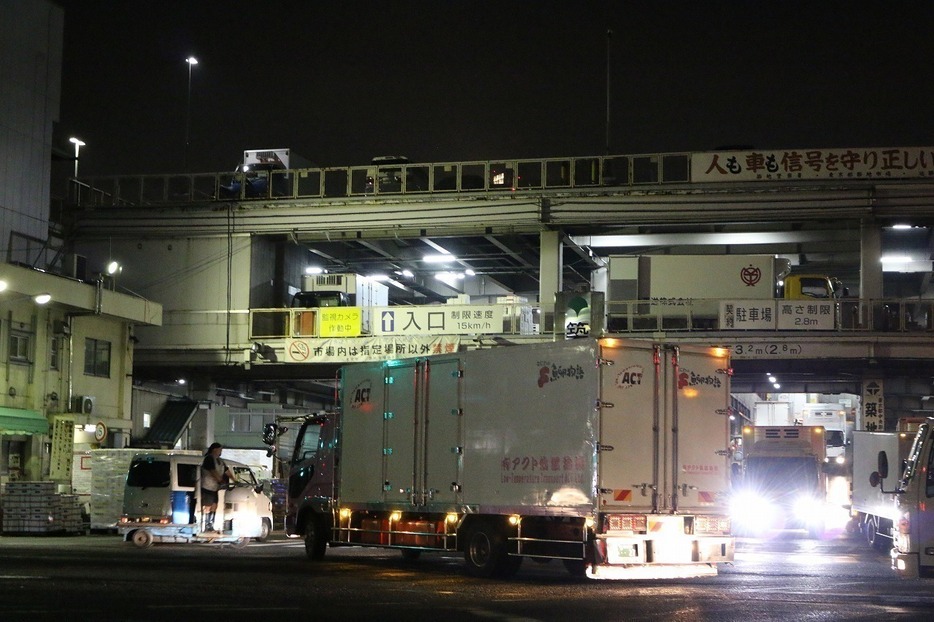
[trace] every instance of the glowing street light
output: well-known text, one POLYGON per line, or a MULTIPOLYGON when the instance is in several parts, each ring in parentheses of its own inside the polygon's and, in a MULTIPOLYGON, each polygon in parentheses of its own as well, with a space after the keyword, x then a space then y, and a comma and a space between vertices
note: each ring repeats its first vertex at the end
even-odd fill
POLYGON ((190 138, 190 123, 191 101, 191 87, 192 67, 198 64, 198 60, 193 56, 189 56, 186 60, 188 67, 188 84, 187 95, 186 118, 185 147, 185 172, 188 173, 188 157, 190 138))
POLYGON ((76 137, 70 137, 69 142, 73 143, 75 147, 74 177, 77 178, 78 176, 79 152, 81 147, 86 145, 86 143, 76 137))

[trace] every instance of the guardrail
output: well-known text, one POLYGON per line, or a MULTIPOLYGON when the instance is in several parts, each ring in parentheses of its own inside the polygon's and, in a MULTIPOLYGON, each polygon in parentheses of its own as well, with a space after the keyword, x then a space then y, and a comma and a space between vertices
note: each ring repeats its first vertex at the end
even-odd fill
MULTIPOLYGON (((359 316, 338 322, 338 331, 325 329, 328 315, 347 307, 326 307, 322 308, 291 308, 251 309, 249 313, 249 336, 250 340, 263 339, 356 337, 369 337, 381 332, 368 329, 379 320, 369 313, 370 309, 364 308, 359 316)), ((453 329, 432 328, 426 324, 423 331, 417 332, 400 330, 395 336, 433 335, 516 335, 532 333, 531 310, 527 305, 494 304, 465 307, 457 305, 404 306, 380 308, 397 312, 401 319, 405 313, 416 309, 429 312, 459 313, 459 309, 486 309, 489 316, 481 320, 448 321, 453 329)))
POLYGON ((433 163, 394 164, 262 171, 89 177, 70 180, 70 198, 73 204, 86 207, 163 205, 221 201, 420 195, 443 193, 506 192, 533 190, 589 188, 690 182, 691 153, 649 154, 433 163))
MULTIPOLYGON (((844 333, 885 332, 934 332, 934 300, 885 298, 881 299, 849 299, 833 302, 833 325, 816 328, 804 322, 799 329, 765 329, 778 333, 796 334, 833 331, 844 333)), ((674 307, 668 302, 636 300, 606 302, 607 333, 684 332, 721 331, 730 330, 720 324, 719 318, 705 313, 712 306, 719 306, 720 300, 684 299, 674 307)), ((321 337, 319 309, 281 309, 251 309, 249 315, 249 339, 321 337)), ((508 305, 490 305, 497 308, 496 317, 503 317, 501 330, 485 331, 489 334, 504 335, 529 334, 528 323, 524 322, 518 309, 508 305)), ((806 300, 788 302, 796 304, 808 304, 806 300)), ((436 335, 453 334, 435 330, 436 335)), ((431 308, 445 309, 443 305, 431 308)), ((398 307, 403 310, 411 307, 398 307)))
MULTIPOLYGON (((831 305, 832 323, 819 325, 805 321, 796 329, 781 328, 763 329, 784 333, 801 333, 832 330, 838 332, 934 332, 934 299, 904 298, 884 298, 880 299, 845 299, 833 301, 815 299, 811 304, 831 305)), ((670 301, 626 300, 605 302, 608 332, 692 332, 708 330, 734 330, 721 324, 723 319, 717 311, 724 300, 683 299, 674 304, 670 301)), ((806 306, 810 300, 789 300, 776 303, 806 306)), ((736 327, 737 332, 744 330, 736 327)))

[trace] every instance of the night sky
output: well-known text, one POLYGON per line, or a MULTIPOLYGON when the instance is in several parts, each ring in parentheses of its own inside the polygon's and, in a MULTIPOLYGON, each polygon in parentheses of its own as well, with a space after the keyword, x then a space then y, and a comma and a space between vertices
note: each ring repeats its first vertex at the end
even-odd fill
POLYGON ((201 62, 192 70, 189 167, 192 172, 232 171, 245 149, 286 148, 319 166, 365 165, 374 155, 402 155, 425 162, 597 155, 606 150, 607 29, 611 29, 611 152, 628 153, 711 150, 728 144, 772 148, 903 146, 934 144, 934 2, 739 2, 435 1, 151 1, 57 0, 65 9, 63 87, 57 145, 67 150, 67 136, 82 137, 81 175, 175 172, 183 170, 189 54, 201 62))

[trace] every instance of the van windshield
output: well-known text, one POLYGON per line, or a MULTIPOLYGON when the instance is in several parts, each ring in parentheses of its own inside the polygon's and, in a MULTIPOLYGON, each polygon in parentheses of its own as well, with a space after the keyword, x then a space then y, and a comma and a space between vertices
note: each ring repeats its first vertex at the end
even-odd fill
POLYGON ((157 487, 168 487, 170 484, 170 463, 165 461, 135 460, 130 467, 127 478, 127 486, 144 488, 157 487))

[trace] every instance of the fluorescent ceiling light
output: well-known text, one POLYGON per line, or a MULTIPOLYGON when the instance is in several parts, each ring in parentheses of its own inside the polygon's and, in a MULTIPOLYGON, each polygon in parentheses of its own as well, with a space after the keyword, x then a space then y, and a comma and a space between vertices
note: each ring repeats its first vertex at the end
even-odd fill
POLYGON ((888 255, 880 258, 881 263, 887 263, 891 264, 902 263, 909 263, 913 261, 911 257, 907 256, 893 255, 888 255))
POLYGON ((47 293, 41 293, 34 296, 34 301, 36 304, 43 305, 48 303, 51 299, 51 295, 47 293))
POLYGON ((449 263, 457 261, 457 257, 453 255, 449 254, 433 254, 431 255, 424 255, 422 260, 427 263, 449 263))
POLYGON ((893 229, 899 230, 912 229, 912 225, 906 224, 896 224, 891 227, 893 229))
POLYGON ((305 268, 305 273, 310 275, 313 274, 321 274, 325 271, 322 268, 318 267, 312 267, 310 266, 305 268))

